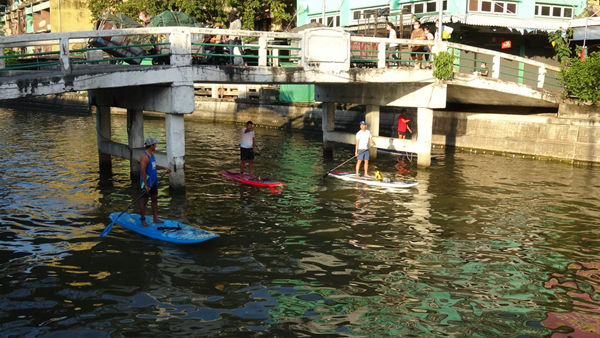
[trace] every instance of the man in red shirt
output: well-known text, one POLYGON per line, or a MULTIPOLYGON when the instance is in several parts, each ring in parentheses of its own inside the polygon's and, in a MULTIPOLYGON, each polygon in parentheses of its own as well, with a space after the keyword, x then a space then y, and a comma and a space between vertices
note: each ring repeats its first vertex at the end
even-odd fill
POLYGON ((406 133, 407 129, 412 135, 412 131, 410 128, 407 123, 411 120, 406 117, 406 109, 403 109, 400 114, 399 118, 398 119, 398 127, 397 125, 398 137, 400 139, 405 139, 406 137, 406 133))

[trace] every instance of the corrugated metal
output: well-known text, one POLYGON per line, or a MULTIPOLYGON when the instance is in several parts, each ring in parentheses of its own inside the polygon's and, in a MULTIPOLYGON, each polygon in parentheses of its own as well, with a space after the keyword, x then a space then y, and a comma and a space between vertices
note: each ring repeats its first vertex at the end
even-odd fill
POLYGON ((578 28, 574 29, 573 40, 580 41, 585 40, 583 39, 590 40, 600 40, 600 26, 593 26, 587 28, 587 33, 585 28, 578 28))
MULTIPOLYGON (((475 14, 468 14, 464 15, 460 15, 444 16, 443 21, 445 23, 461 23, 476 26, 488 26, 512 28, 512 29, 529 30, 535 29, 539 30, 552 31, 568 28, 570 20, 552 19, 545 19, 541 18, 529 19, 493 15, 475 14)), ((427 19, 423 18, 421 22, 433 22, 437 17, 432 17, 427 19)))

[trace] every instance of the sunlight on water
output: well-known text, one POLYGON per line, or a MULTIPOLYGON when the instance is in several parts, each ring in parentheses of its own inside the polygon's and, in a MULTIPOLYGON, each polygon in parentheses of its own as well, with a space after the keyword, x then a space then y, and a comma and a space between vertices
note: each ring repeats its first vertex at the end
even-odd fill
MULTIPOLYGON (((352 147, 338 146, 332 159, 322 159, 320 136, 257 128, 257 140, 260 153, 255 162, 255 172, 286 182, 282 193, 272 193, 267 189, 243 185, 218 175, 221 170, 238 168, 240 125, 186 121, 186 189, 184 195, 170 190, 165 179, 159 189, 159 216, 217 232, 222 237, 199 245, 179 246, 148 239, 116 225, 107 238, 99 238, 111 212, 124 211, 138 191, 130 179, 128 161, 113 158, 112 175, 99 174, 94 117, 44 112, 0 110, 0 251, 1 259, 0 329, 3 335, 65 335, 100 336, 179 335, 183 336, 321 334, 348 336, 531 336, 600 334, 600 264, 598 257, 600 203, 597 192, 600 185, 597 169, 572 167, 564 164, 463 153, 447 154, 425 170, 409 166, 409 173, 394 172, 395 156, 381 153, 371 167, 389 177, 418 181, 418 187, 402 190, 374 188, 322 176, 329 170, 352 156, 352 147)), ((113 140, 126 143, 126 118, 112 116, 113 140)), ((163 120, 146 119, 144 133, 164 141, 163 120)), ((350 162, 343 170, 353 170, 350 162)))

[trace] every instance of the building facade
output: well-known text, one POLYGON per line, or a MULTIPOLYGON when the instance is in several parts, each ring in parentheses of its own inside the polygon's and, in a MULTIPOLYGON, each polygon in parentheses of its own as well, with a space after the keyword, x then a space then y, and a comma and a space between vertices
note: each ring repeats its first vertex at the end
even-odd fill
POLYGON ((4 36, 32 33, 55 32, 63 32, 89 30, 93 30, 92 15, 88 8, 88 1, 82 0, 11 0, 5 8, 0 7, 0 26, 4 36))
MULTIPOLYGON (((537 59, 548 62, 555 54, 548 41, 548 32, 569 28, 570 21, 583 12, 588 4, 588 0, 442 0, 441 4, 444 24, 454 29, 450 41, 537 59)), ((297 24, 300 26, 311 23, 324 23, 330 27, 342 27, 359 35, 385 37, 387 33, 384 26, 386 21, 394 23, 398 29, 398 38, 409 38, 412 24, 415 20, 419 20, 434 32, 436 28, 434 22, 439 14, 440 0, 325 0, 325 7, 322 0, 297 0, 297 24)))

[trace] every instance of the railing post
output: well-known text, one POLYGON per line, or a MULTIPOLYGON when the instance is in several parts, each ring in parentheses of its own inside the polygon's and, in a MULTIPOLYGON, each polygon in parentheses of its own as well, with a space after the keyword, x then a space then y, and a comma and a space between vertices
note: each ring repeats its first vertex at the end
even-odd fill
POLYGON ((492 76, 492 77, 498 79, 500 75, 500 63, 501 59, 500 56, 496 55, 493 57, 492 76))
POLYGON ((68 37, 64 37, 60 39, 60 59, 61 69, 63 73, 69 73, 71 70, 69 58, 69 41, 68 37))
POLYGON ((192 51, 191 44, 191 33, 188 31, 180 31, 176 32, 172 32, 169 37, 171 55, 170 58, 170 64, 175 65, 182 66, 191 65, 191 59, 192 61, 191 52, 192 51))
POLYGON ((258 59, 258 66, 267 66, 267 39, 265 35, 261 35, 259 38, 259 50, 258 54, 259 58, 258 59))
POLYGON ((387 53, 386 52, 386 43, 384 42, 380 42, 378 45, 378 63, 377 68, 385 68, 386 64, 387 53))
POLYGON ((0 68, 4 69, 6 65, 5 58, 3 58, 4 54, 4 48, 2 47, 0 47, 0 68))
POLYGON ((279 67, 279 49, 273 49, 272 52, 273 60, 272 58, 273 66, 275 67, 279 67))
POLYGON ((545 80, 545 77, 546 69, 544 66, 540 66, 538 72, 538 80, 537 87, 539 88, 543 88, 545 80))

